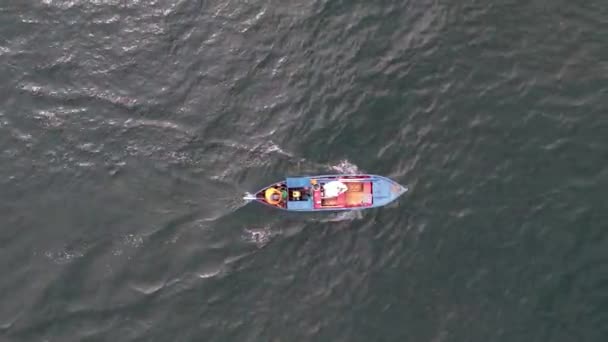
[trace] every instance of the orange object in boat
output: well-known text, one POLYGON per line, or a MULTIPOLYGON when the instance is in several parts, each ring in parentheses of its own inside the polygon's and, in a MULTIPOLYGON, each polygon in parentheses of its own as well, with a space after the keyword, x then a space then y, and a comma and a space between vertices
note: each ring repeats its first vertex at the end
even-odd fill
POLYGON ((281 193, 278 189, 274 188, 270 188, 266 189, 265 194, 265 201, 272 205, 276 205, 280 203, 281 201, 281 193))

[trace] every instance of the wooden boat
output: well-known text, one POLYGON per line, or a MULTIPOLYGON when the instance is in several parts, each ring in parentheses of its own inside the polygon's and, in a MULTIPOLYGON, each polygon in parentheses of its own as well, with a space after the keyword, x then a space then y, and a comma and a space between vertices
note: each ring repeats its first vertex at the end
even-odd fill
POLYGON ((356 210, 383 206, 395 200, 409 189, 388 178, 381 176, 369 174, 337 174, 328 175, 293 177, 288 177, 283 181, 269 185, 256 192, 253 196, 244 197, 244 199, 256 201, 272 207, 290 211, 333 211, 356 210), (336 181, 345 185, 344 190, 336 196, 329 197, 325 196, 326 185, 331 182, 335 183, 336 181))

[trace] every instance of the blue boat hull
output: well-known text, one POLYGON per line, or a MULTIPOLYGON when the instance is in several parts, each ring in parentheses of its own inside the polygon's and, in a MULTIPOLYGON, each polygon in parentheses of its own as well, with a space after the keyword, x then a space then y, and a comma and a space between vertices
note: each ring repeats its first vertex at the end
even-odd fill
POLYGON ((305 212, 332 211, 348 211, 374 208, 384 206, 394 201, 409 189, 388 178, 371 174, 333 174, 327 175, 288 177, 283 181, 272 184, 257 191, 254 197, 246 198, 281 210, 305 212), (323 184, 336 180, 345 184, 349 188, 346 192, 330 199, 323 196, 323 184))

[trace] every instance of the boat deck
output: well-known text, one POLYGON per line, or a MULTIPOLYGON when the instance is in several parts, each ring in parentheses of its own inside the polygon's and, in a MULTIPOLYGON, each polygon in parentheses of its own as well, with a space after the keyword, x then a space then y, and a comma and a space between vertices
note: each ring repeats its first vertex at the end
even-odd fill
POLYGON ((315 209, 332 208, 346 208, 370 206, 373 204, 372 197, 372 182, 346 182, 348 189, 346 192, 341 194, 337 197, 331 198, 322 198, 321 190, 319 189, 313 191, 313 200, 315 209))

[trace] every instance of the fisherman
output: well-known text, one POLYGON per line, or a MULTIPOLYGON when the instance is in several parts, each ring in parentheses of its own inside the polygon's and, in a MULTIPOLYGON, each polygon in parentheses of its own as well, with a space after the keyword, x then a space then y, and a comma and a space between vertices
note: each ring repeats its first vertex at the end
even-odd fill
POLYGON ((348 190, 348 187, 343 183, 339 181, 331 181, 323 185, 324 195, 323 193, 323 198, 332 198, 336 197, 345 192, 348 190))

